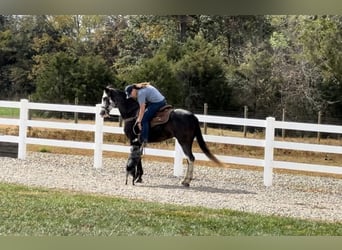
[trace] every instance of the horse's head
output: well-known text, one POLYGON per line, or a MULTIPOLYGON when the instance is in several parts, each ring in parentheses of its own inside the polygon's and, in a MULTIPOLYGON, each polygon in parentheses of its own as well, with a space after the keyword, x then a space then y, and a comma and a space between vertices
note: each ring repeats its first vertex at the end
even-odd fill
POLYGON ((129 118, 136 115, 139 105, 137 101, 131 98, 127 98, 125 92, 120 90, 109 87, 106 87, 103 92, 102 101, 101 100, 102 105, 100 115, 103 117, 108 117, 110 112, 113 108, 118 108, 123 119, 129 118))
POLYGON ((118 94, 116 90, 108 86, 104 89, 102 99, 102 105, 100 115, 103 117, 109 117, 109 114, 112 109, 116 107, 117 107, 118 99, 118 94))
POLYGON ((111 99, 110 90, 111 89, 110 87, 106 87, 103 92, 102 99, 101 105, 102 103, 100 115, 103 117, 109 117, 109 114, 111 110, 115 105, 115 102, 111 99))

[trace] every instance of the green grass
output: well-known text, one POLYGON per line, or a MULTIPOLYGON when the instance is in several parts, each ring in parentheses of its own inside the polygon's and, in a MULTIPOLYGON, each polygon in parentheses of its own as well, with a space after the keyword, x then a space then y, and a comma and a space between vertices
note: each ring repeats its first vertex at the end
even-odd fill
POLYGON ((51 150, 48 148, 44 147, 40 147, 38 150, 39 152, 44 153, 51 153, 51 150))
POLYGON ((317 222, 270 216, 264 216, 228 210, 220 210, 195 207, 189 207, 130 200, 126 199, 59 191, 8 184, 0 184, 0 235, 62 236, 79 235, 85 236, 134 235, 172 236, 179 235, 211 236, 216 235, 224 235, 228 236, 245 235, 342 235, 342 223, 329 223, 317 222))
POLYGON ((15 118, 19 117, 19 109, 17 108, 12 108, 0 107, 0 117, 4 117, 15 118))

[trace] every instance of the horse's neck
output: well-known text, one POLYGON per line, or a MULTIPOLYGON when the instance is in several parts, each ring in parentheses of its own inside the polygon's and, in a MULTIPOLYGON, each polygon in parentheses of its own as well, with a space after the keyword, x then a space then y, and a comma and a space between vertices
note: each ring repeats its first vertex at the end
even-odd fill
POLYGON ((126 119, 131 118, 136 116, 139 108, 139 105, 128 99, 126 99, 126 95, 125 92, 119 91, 117 90, 114 95, 113 91, 111 94, 112 101, 113 100, 115 99, 117 104, 117 108, 119 109, 120 114, 123 119, 126 119))
POLYGON ((125 101, 124 103, 120 103, 118 106, 119 111, 123 119, 127 119, 136 117, 138 113, 138 108, 127 108, 131 106, 129 105, 125 105, 125 101))
POLYGON ((138 113, 137 111, 130 112, 120 111, 120 109, 119 109, 121 116, 123 119, 136 118, 138 113))

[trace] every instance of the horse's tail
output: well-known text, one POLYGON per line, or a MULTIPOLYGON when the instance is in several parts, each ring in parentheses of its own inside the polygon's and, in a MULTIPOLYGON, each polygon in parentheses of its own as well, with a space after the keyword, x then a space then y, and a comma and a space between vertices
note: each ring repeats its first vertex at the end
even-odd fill
POLYGON ((205 141, 204 140, 200 127, 198 121, 197 124, 195 134, 195 136, 200 147, 203 152, 209 159, 222 166, 223 164, 217 159, 215 155, 212 154, 207 145, 205 141))

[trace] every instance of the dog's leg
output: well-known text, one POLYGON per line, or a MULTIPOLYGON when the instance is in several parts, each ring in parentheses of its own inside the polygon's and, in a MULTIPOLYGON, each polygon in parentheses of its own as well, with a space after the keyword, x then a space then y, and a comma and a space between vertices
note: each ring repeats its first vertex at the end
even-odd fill
POLYGON ((142 183, 142 177, 143 173, 142 162, 140 158, 139 161, 136 167, 136 182, 138 183, 142 183))

